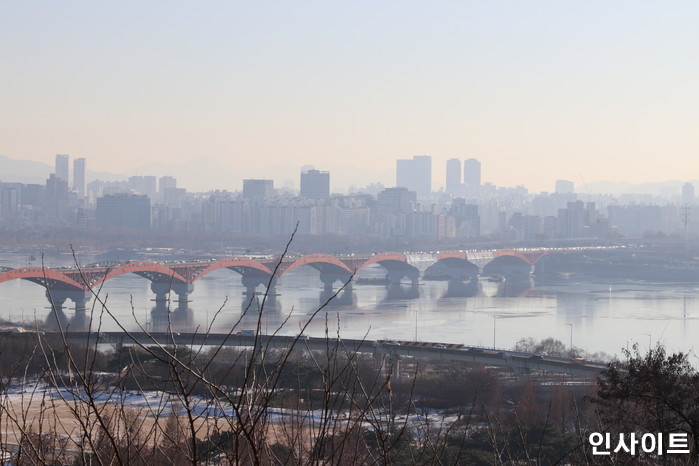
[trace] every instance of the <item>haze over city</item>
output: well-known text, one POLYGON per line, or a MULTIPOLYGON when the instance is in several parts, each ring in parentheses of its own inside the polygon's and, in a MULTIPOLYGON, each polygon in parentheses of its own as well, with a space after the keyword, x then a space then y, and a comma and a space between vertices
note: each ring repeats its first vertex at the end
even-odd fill
MULTIPOLYGON (((578 187, 594 181, 654 182, 697 179, 699 99, 696 53, 699 5, 694 2, 547 2, 464 2, 379 4, 365 1, 344 5, 313 2, 268 5, 237 2, 198 2, 196 6, 166 2, 102 4, 79 2, 71 7, 47 2, 14 2, 2 6, 0 40, 4 71, 0 77, 0 153, 12 158, 52 164, 56 152, 89 159, 90 170, 137 174, 140 166, 206 159, 234 171, 268 170, 291 171, 286 179, 297 180, 300 165, 332 170, 339 181, 346 166, 372 175, 353 184, 360 186, 377 180, 390 187, 396 160, 424 153, 433 156, 433 187, 444 186, 444 164, 448 158, 478 158, 484 166, 483 181, 500 186, 527 186, 532 192, 552 191, 555 179, 571 179, 578 187)), ((206 184, 208 173, 201 173, 201 186, 206 184)))
POLYGON ((699 3, 695 1, 421 1, 281 2, 126 0, 117 2, 27 0, 0 4, 0 459, 2 464, 461 464, 699 464, 699 373, 697 369, 699 322, 699 3))

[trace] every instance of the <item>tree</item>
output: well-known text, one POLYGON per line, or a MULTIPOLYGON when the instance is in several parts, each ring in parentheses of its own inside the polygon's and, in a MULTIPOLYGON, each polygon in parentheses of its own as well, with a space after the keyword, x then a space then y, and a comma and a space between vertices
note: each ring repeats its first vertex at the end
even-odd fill
POLYGON ((599 375, 597 397, 591 400, 600 406, 599 416, 610 432, 625 432, 662 433, 666 435, 673 432, 684 432, 688 434, 692 458, 696 460, 699 451, 699 374, 688 361, 686 354, 680 352, 667 355, 664 347, 659 345, 643 356, 639 352, 636 344, 632 351, 624 351, 628 361, 613 363, 599 375))

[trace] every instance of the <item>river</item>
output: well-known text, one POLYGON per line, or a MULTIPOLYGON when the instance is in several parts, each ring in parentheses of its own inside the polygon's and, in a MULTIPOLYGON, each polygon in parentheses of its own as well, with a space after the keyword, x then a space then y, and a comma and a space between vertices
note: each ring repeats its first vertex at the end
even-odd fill
MULTIPOLYGON (((527 280, 498 282, 482 279, 455 289, 443 281, 421 281, 417 288, 409 285, 388 288, 380 284, 355 284, 351 293, 343 292, 318 313, 302 333, 312 336, 322 336, 327 332, 347 338, 414 340, 505 348, 515 348, 519 339, 530 337, 537 340, 552 337, 579 348, 591 353, 600 352, 621 356, 621 349, 637 344, 642 351, 661 342, 670 351, 693 351, 699 334, 699 303, 696 298, 699 284, 610 279, 584 279, 574 277, 553 282, 527 280)), ((170 325, 174 331, 202 331, 210 326, 214 332, 255 328, 258 307, 255 303, 245 312, 250 300, 245 294, 238 274, 224 269, 208 275, 197 281, 189 302, 182 306, 175 302, 156 305, 149 281, 136 275, 124 275, 108 281, 99 293, 109 312, 93 298, 85 314, 76 314, 69 300, 59 321, 70 329, 84 330, 100 321, 102 330, 137 329, 140 325, 149 330, 164 330, 170 325)), ((276 296, 264 306, 261 326, 264 333, 298 334, 322 303, 327 300, 316 270, 310 267, 300 267, 285 275, 279 282, 276 296)), ((55 326, 56 321, 41 286, 22 280, 0 283, 0 317, 13 321, 41 321, 55 326)), ((0 255, 0 266, 19 267, 27 265, 27 255, 4 253, 0 255)), ((69 254, 45 257, 45 265, 53 267, 72 264, 69 254)), ((379 266, 362 271, 360 278, 380 277, 384 271, 379 266)), ((80 257, 81 263, 93 262, 92 257, 80 257)))

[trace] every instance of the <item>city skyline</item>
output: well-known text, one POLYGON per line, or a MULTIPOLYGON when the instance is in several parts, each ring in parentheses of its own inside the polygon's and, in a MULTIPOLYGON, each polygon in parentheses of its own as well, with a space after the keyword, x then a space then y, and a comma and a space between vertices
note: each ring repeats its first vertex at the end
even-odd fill
POLYGON ((649 2, 522 3, 478 4, 447 2, 436 6, 405 2, 397 8, 366 2, 349 6, 312 3, 274 6, 205 2, 193 6, 164 3, 99 5, 83 2, 74 8, 47 3, 23 3, 4 6, 0 45, 7 70, 0 79, 3 106, 0 112, 0 154, 52 164, 56 152, 88 158, 92 170, 121 172, 150 163, 182 163, 207 158, 231 169, 247 170, 303 162, 324 170, 348 164, 367 170, 388 173, 398 159, 426 153, 441 161, 433 167, 433 186, 444 186, 444 164, 448 158, 478 158, 483 164, 483 181, 500 186, 525 185, 535 191, 550 191, 556 179, 643 182, 696 178, 699 146, 694 130, 698 122, 699 94, 694 84, 698 70, 693 55, 699 6, 686 0, 668 5, 649 2))
MULTIPOLYGON (((94 181, 113 182, 125 181, 135 178, 151 178, 157 175, 177 178, 184 189, 190 192, 205 192, 221 190, 240 191, 244 189, 243 182, 247 179, 273 179, 278 189, 300 190, 298 175, 314 166, 306 164, 286 165, 256 170, 230 170, 211 160, 204 159, 182 164, 148 164, 138 170, 112 173, 84 169, 86 184, 94 181), (207 182, 192 183, 191 173, 197 170, 207 175, 207 182)), ((699 185, 699 178, 682 178, 632 184, 626 181, 611 182, 595 180, 590 181, 580 176, 571 181, 579 193, 620 195, 631 194, 670 197, 678 195, 685 183, 699 185)), ((331 194, 351 193, 380 183, 385 187, 395 186, 397 179, 396 163, 402 159, 396 159, 392 170, 377 172, 349 166, 324 166, 323 171, 333 172, 333 180, 330 187, 331 194)), ((57 173, 55 164, 15 159, 0 154, 0 182, 44 183, 51 173, 57 173)), ((432 180, 441 176, 446 180, 449 162, 473 162, 480 164, 479 159, 453 157, 446 160, 429 156, 437 168, 432 169, 432 180)), ((515 186, 501 186, 493 184, 487 179, 481 180, 481 184, 504 188, 524 187, 531 193, 546 193, 555 192, 557 183, 563 179, 552 174, 552 183, 539 192, 523 184, 515 186)), ((432 193, 443 191, 456 197, 473 195, 465 191, 450 191, 445 184, 432 184, 432 193)), ((84 164, 89 160, 84 157, 74 157, 70 154, 55 154, 84 164)), ((75 189, 73 175, 75 168, 73 164, 69 177, 71 182, 69 186, 75 189)), ((458 181, 463 186, 467 186, 462 168, 458 181)), ((458 182, 455 177, 451 182, 458 182)))

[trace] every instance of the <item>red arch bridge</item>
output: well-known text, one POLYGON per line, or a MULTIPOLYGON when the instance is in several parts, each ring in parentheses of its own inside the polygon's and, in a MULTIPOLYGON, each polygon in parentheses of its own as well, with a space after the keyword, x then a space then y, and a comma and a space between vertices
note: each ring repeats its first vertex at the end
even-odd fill
POLYGON ((165 301, 170 293, 175 293, 180 303, 186 302, 197 280, 220 269, 227 269, 238 273, 249 296, 253 295, 257 287, 264 286, 272 295, 279 281, 286 273, 303 266, 310 266, 319 271, 321 280, 326 290, 331 290, 335 282, 347 283, 354 274, 369 266, 377 264, 386 270, 386 278, 394 285, 407 278, 414 285, 428 268, 439 265, 441 273, 447 275, 450 280, 468 280, 483 272, 508 276, 530 274, 539 260, 550 251, 540 249, 501 249, 482 251, 450 251, 423 253, 404 253, 392 252, 378 253, 368 256, 313 254, 297 257, 276 258, 272 257, 232 257, 224 259, 207 261, 184 261, 164 262, 130 261, 126 263, 100 263, 81 267, 52 269, 43 267, 0 268, 0 283, 12 280, 21 279, 36 283, 46 288, 46 295, 54 309, 61 309, 67 299, 74 301, 77 311, 84 310, 93 293, 106 281, 125 274, 136 274, 151 281, 151 289, 156 296, 156 301, 165 301))

